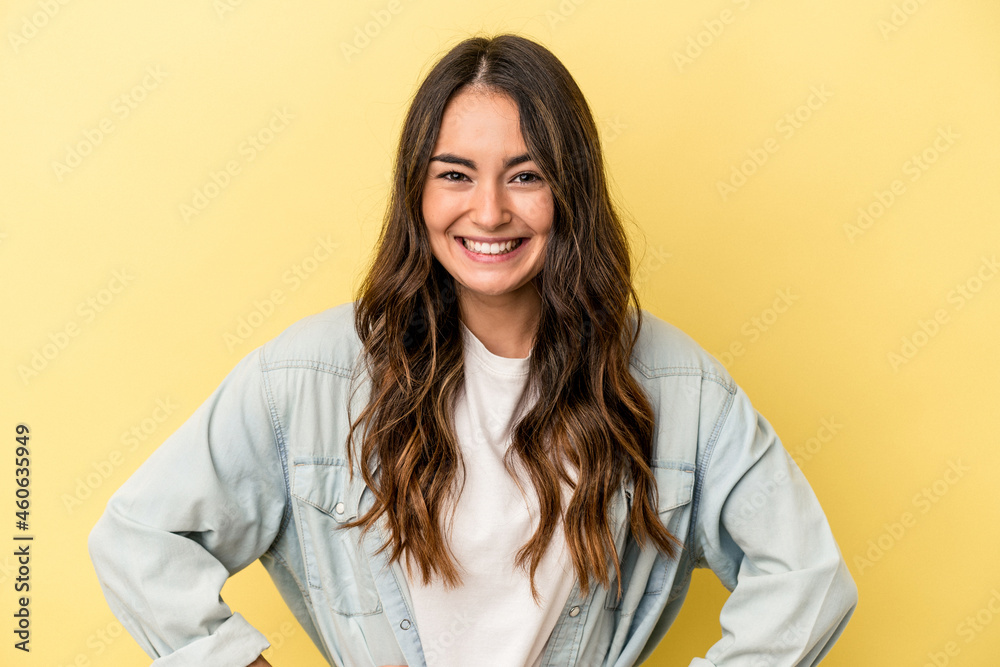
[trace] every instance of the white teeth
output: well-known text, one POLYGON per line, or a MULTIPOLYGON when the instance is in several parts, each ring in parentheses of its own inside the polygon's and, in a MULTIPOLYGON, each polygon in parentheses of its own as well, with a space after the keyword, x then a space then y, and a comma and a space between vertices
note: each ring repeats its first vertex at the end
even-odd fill
POLYGON ((481 254, 493 255, 502 254, 509 252, 521 244, 521 240, 517 239, 503 243, 498 243, 486 244, 462 238, 464 246, 469 250, 481 254))

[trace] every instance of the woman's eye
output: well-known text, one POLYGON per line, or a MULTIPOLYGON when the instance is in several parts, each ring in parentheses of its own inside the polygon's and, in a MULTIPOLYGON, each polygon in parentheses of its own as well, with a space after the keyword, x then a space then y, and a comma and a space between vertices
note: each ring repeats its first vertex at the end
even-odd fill
MULTIPOLYGON (((526 184, 532 184, 542 182, 541 176, 532 172, 524 172, 515 176, 513 180, 515 183, 526 184)), ((440 174, 438 178, 451 182, 461 182, 469 179, 464 173, 455 171, 448 171, 440 174)))
POLYGON ((517 182, 526 184, 538 182, 542 180, 539 175, 531 172, 524 172, 517 175, 514 179, 522 179, 522 177, 527 177, 527 180, 517 180, 517 182))

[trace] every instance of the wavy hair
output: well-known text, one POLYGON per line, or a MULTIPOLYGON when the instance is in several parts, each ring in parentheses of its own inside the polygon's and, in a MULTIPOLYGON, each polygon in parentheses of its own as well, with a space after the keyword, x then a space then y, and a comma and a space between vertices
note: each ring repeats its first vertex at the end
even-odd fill
MULTIPOLYGON (((608 190, 598 130, 584 96, 563 64, 545 47, 515 34, 466 38, 441 58, 420 85, 405 117, 395 159, 393 181, 377 249, 355 300, 355 328, 363 344, 364 367, 371 381, 368 405, 351 425, 348 442, 362 429, 361 474, 375 496, 374 506, 346 527, 370 528, 384 514, 389 533, 379 552, 391 547, 391 561, 415 562, 426 585, 436 571, 449 587, 462 582, 440 524, 462 462, 450 412, 463 381, 463 346, 455 282, 433 255, 421 211, 422 193, 446 104, 467 86, 506 95, 518 105, 520 130, 529 153, 552 190, 555 211, 542 270, 534 279, 542 304, 525 388, 535 388, 538 400, 512 427, 512 441, 503 462, 513 476, 516 456, 529 475, 539 502, 540 521, 532 537, 517 553, 516 566, 527 570, 536 601, 535 573, 560 521, 581 589, 586 595, 592 578, 610 588, 609 559, 613 565, 621 596, 621 571, 608 516, 610 502, 627 474, 635 484, 628 525, 640 545, 650 538, 657 549, 674 558, 681 544, 658 519, 655 482, 649 463, 655 416, 648 399, 629 371, 629 361, 641 327, 641 313, 632 278, 628 240, 608 190), (565 508, 560 490, 564 482, 574 490, 565 508), (565 466, 577 472, 575 485, 565 466)), ((355 458, 348 446, 348 462, 353 473, 355 458)))

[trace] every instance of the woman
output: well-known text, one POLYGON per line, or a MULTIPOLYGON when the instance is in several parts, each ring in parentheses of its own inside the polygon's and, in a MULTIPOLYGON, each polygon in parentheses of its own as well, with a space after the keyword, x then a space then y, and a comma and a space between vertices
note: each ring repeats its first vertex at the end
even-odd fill
POLYGON ((598 133, 584 96, 562 64, 542 46, 516 35, 466 39, 441 59, 421 84, 404 122, 388 211, 374 260, 356 300, 302 320, 242 360, 206 402, 116 492, 90 537, 91 553, 110 607, 158 665, 263 665, 267 640, 218 597, 226 578, 260 558, 294 614, 331 665, 634 665, 648 657, 680 611, 693 567, 710 567, 732 592, 722 612, 723 639, 691 665, 814 665, 827 653, 853 613, 858 594, 818 502, 771 428, 720 364, 681 331, 638 308, 626 236, 608 194, 598 133))

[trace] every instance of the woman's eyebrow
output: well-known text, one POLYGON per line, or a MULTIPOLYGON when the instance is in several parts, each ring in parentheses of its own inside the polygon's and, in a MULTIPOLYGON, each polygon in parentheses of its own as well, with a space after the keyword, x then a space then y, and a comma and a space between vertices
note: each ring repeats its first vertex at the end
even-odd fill
MULTIPOLYGON (((461 165, 473 170, 477 169, 475 162, 471 160, 457 156, 451 153, 443 153, 430 158, 430 162, 437 161, 461 165)), ((503 164, 504 170, 508 169, 513 166, 529 161, 532 159, 527 153, 509 158, 503 164)))

